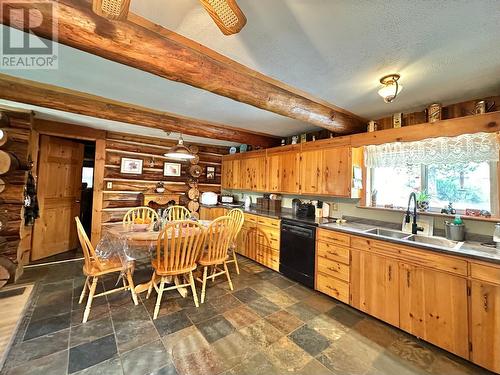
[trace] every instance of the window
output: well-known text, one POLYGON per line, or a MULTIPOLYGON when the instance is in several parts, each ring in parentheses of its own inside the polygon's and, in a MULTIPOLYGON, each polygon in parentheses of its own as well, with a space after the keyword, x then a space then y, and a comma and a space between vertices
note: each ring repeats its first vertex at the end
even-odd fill
POLYGON ((94 169, 90 167, 83 167, 82 174, 82 181, 83 183, 87 183, 87 187, 90 188, 92 188, 93 184, 93 175, 94 169))
POLYGON ((421 191, 427 192, 430 197, 429 202, 431 211, 438 211, 447 206, 449 202, 453 202, 453 207, 462 213, 467 209, 487 210, 491 212, 496 211, 492 203, 492 196, 496 191, 496 162, 470 162, 466 163, 446 164, 413 165, 398 167, 376 167, 370 169, 371 191, 376 190, 376 206, 397 207, 407 208, 409 193, 421 191))

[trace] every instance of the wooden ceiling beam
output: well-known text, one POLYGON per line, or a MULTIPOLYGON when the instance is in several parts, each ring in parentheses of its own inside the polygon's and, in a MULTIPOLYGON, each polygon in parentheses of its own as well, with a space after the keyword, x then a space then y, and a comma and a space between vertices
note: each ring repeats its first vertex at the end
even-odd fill
POLYGON ((12 0, 3 0, 2 23, 26 31, 27 26, 22 17, 23 12, 9 12, 5 10, 10 7, 14 8, 37 9, 43 17, 43 23, 32 32, 49 40, 52 36, 52 17, 56 17, 58 25, 58 42, 86 52, 172 80, 203 89, 225 97, 282 115, 319 126, 339 134, 347 134, 365 131, 365 124, 360 118, 348 112, 304 96, 238 68, 237 64, 229 64, 191 47, 167 36, 131 22, 111 21, 93 14, 89 0, 48 0, 56 5, 57 11, 52 14, 44 7, 35 2, 18 3, 12 0))
POLYGON ((248 144, 256 146, 267 147, 279 145, 279 139, 272 136, 216 123, 203 121, 166 112, 151 109, 72 90, 1 74, 0 75, 0 99, 8 100, 42 107, 99 118, 159 129, 170 132, 177 132, 189 135, 248 144))

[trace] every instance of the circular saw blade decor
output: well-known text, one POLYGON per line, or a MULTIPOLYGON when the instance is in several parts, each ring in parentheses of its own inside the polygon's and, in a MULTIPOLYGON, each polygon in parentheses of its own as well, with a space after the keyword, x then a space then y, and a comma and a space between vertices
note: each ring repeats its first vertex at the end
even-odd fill
POLYGON ((201 166, 198 164, 200 159, 198 154, 199 148, 195 145, 191 145, 189 148, 190 152, 196 156, 190 160, 191 165, 189 168, 189 173, 190 177, 188 177, 187 184, 190 188, 187 193, 187 197, 189 200, 187 207, 193 217, 199 219, 199 215, 198 211, 200 206, 198 199, 199 200, 200 193, 198 189, 198 179, 202 174, 203 170, 201 166))

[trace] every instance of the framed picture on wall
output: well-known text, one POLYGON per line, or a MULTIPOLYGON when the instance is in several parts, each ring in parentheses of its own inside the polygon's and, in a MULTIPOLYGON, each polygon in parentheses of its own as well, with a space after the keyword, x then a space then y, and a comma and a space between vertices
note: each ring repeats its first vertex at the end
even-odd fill
POLYGON ((211 166, 207 166, 206 169, 206 176, 207 180, 214 180, 215 178, 215 167, 211 166))
POLYGON ((181 176, 181 164, 179 163, 175 163, 165 162, 164 165, 164 176, 168 176, 173 177, 181 176))
POLYGON ((125 158, 121 158, 121 166, 120 173, 131 174, 142 174, 143 164, 143 160, 141 159, 125 158))

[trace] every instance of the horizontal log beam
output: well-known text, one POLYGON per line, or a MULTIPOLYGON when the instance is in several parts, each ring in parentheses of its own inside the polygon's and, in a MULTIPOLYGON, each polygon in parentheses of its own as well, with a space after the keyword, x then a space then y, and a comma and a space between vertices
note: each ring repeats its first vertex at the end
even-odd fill
POLYGON ((251 75, 231 64, 227 64, 185 44, 131 22, 109 21, 92 13, 90 2, 86 0, 48 0, 57 5, 54 15, 45 7, 33 2, 20 3, 10 0, 4 0, 4 9, 2 23, 26 31, 27 25, 22 16, 23 12, 8 12, 8 8, 31 10, 36 9, 40 11, 43 21, 41 25, 31 32, 48 39, 52 38, 53 17, 57 18, 58 28, 58 42, 83 51, 171 80, 184 83, 199 88, 272 112, 319 126, 340 134, 349 134, 363 131, 365 126, 360 118, 348 112, 309 98, 260 78, 256 75, 251 75))
POLYGON ((7 100, 48 108, 110 120, 159 129, 170 132, 176 132, 213 139, 223 140, 265 147, 276 146, 279 142, 278 138, 260 133, 248 131, 233 127, 199 120, 130 104, 55 86, 36 82, 6 75, 0 73, 0 98, 7 100))

